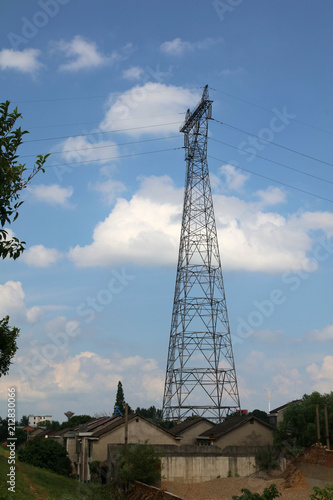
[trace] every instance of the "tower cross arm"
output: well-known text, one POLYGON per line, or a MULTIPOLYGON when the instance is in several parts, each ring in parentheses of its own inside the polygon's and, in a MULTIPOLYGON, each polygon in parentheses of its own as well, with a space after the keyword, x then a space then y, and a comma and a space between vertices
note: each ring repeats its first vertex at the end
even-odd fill
POLYGON ((188 133, 196 121, 201 119, 201 118, 207 110, 212 108, 211 107, 213 101, 209 99, 208 88, 207 84, 204 89, 203 94, 201 99, 195 108, 192 113, 188 109, 187 111, 185 120, 183 124, 179 130, 184 133, 188 133))

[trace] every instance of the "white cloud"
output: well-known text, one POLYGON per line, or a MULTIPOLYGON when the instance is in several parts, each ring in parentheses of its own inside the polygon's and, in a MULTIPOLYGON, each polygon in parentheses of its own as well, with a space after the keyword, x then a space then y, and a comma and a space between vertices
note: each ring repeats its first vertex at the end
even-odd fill
POLYGON ((112 204, 118 195, 126 190, 126 186, 122 182, 111 179, 109 179, 101 182, 98 182, 93 186, 95 190, 101 193, 103 198, 107 203, 112 204))
MULTIPOLYGON (((266 192, 259 192, 259 199, 250 203, 233 196, 216 195, 214 199, 215 212, 221 255, 224 268, 249 271, 276 272, 293 271, 297 269, 314 269, 314 263, 310 261, 311 253, 316 242, 311 231, 319 227, 321 218, 319 212, 315 218, 313 213, 309 213, 309 223, 305 214, 299 213, 286 217, 269 210, 271 204, 279 203, 284 200, 284 194, 269 187, 266 192)), ((139 190, 129 201, 123 198, 118 199, 115 206, 107 218, 96 226, 93 235, 93 243, 84 247, 77 246, 70 250, 69 257, 79 266, 101 266, 119 263, 133 262, 150 265, 175 263, 177 261, 183 194, 183 189, 175 188, 170 178, 163 176, 143 179, 139 190)), ((326 222, 326 232, 331 231, 325 213, 322 215, 326 222)), ((333 214, 330 215, 330 224, 333 229, 333 214)))
POLYGON ((9 315, 14 324, 21 322, 35 323, 40 319, 43 313, 41 308, 37 306, 27 308, 25 300, 25 294, 22 287, 22 283, 18 281, 7 281, 4 285, 0 285, 0 318, 9 315))
POLYGON ((333 339, 333 325, 328 325, 321 330, 314 329, 316 330, 311 330, 306 334, 305 338, 310 341, 313 341, 318 342, 316 341, 323 342, 332 341, 333 339))
POLYGON ((69 199, 73 193, 73 189, 71 186, 67 187, 62 187, 56 184, 51 185, 47 186, 47 185, 40 184, 35 186, 28 186, 27 191, 33 195, 34 200, 46 203, 52 205, 59 205, 63 207, 70 207, 69 199))
POLYGON ((239 191, 243 189, 245 183, 249 177, 249 174, 244 174, 238 171, 232 164, 227 164, 220 167, 219 172, 224 178, 226 184, 225 188, 228 190, 232 190, 239 191))
POLYGON ((84 247, 77 246, 70 250, 69 257, 79 266, 101 266, 117 262, 129 261, 134 257, 136 261, 146 264, 154 264, 174 261, 179 239, 179 216, 180 206, 174 203, 177 198, 181 203, 182 195, 182 190, 175 190, 169 177, 152 177, 142 181, 141 189, 128 201, 122 198, 118 200, 113 210, 107 218, 96 226, 93 236, 93 243, 84 247))
POLYGON ((235 77, 244 75, 246 73, 244 69, 240 67, 236 68, 238 69, 233 69, 227 68, 221 71, 220 74, 223 77, 235 77))
POLYGON ((119 96, 110 96, 109 103, 109 107, 104 120, 100 126, 101 130, 118 130, 135 128, 135 130, 126 130, 126 134, 136 137, 146 134, 158 134, 165 133, 169 134, 178 131, 183 118, 182 116, 184 109, 192 107, 199 101, 200 97, 198 92, 179 87, 157 83, 153 83, 149 82, 142 86, 136 86, 119 96), (176 115, 174 116, 162 116, 164 115, 176 115))
MULTIPOLYGON (((34 366, 36 375, 31 376, 32 362, 37 351, 36 347, 29 357, 29 351, 24 352, 24 357, 18 353, 11 369, 11 384, 15 386, 22 402, 35 406, 39 402, 39 409, 46 409, 46 405, 52 401, 52 405, 48 408, 58 412, 65 402, 71 405, 70 409, 76 410, 75 406, 77 403, 82 413, 82 401, 84 401, 84 413, 91 414, 105 410, 112 413, 118 381, 122 381, 125 392, 126 398, 132 408, 149 404, 160 405, 164 382, 164 373, 158 368, 156 360, 139 356, 124 356, 119 353, 114 353, 109 357, 104 357, 88 350, 72 356, 66 352, 62 352, 61 359, 56 358, 45 363, 34 366)), ((61 321, 50 327, 54 331, 63 331, 63 325, 61 321)), ((5 393, 2 388, 8 387, 8 382, 0 378, 0 392, 5 393)))
POLYGON ((97 132, 92 131, 92 135, 90 137, 94 139, 94 143, 85 136, 70 137, 63 142, 60 147, 62 151, 62 156, 66 162, 72 163, 89 162, 99 161, 102 164, 110 162, 110 158, 119 155, 119 149, 116 143, 112 141, 100 139, 99 137, 96 137, 97 132))
POLYGON ((220 38, 216 39, 208 38, 202 41, 196 42, 183 41, 181 38, 176 38, 172 40, 164 42, 160 47, 160 50, 164 53, 170 55, 180 56, 187 52, 192 52, 198 50, 204 50, 208 48, 217 43, 221 42, 223 40, 220 38))
POLYGON ((131 66, 131 67, 124 71, 123 71, 122 75, 124 79, 133 80, 139 80, 143 74, 144 73, 144 69, 138 66, 131 66))
POLYGON ((43 66, 38 60, 39 55, 40 57, 41 52, 39 49, 28 48, 21 51, 16 51, 12 49, 4 49, 0 51, 0 68, 4 70, 7 69, 13 69, 21 72, 28 73, 34 73, 43 66))
POLYGON ((281 343, 284 338, 284 332, 277 330, 278 331, 267 330, 269 329, 266 329, 262 330, 253 330, 250 337, 262 343, 281 343))
POLYGON ((59 69, 63 71, 72 71, 72 72, 84 69, 96 68, 105 65, 111 65, 118 61, 127 57, 132 49, 131 44, 128 44, 122 48, 121 53, 115 50, 109 55, 105 55, 100 52, 95 42, 89 41, 78 35, 77 35, 69 42, 62 40, 56 42, 52 42, 52 52, 56 51, 62 53, 65 57, 69 59, 69 62, 61 65, 59 69))
POLYGON ((24 262, 30 266, 35 267, 44 267, 42 268, 48 267, 56 263, 62 256, 58 250, 54 249, 47 248, 42 245, 36 245, 31 247, 24 252, 21 258, 24 262))
POLYGON ((333 380, 333 356, 328 355, 323 358, 321 366, 315 363, 308 366, 306 370, 310 376, 315 383, 312 389, 322 393, 327 393, 331 392, 332 388, 333 380))

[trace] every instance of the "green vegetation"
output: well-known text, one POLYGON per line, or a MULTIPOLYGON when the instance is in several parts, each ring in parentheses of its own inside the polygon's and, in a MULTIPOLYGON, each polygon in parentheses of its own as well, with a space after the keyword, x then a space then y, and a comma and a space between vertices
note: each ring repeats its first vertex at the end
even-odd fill
MULTIPOLYGON (((16 481, 15 493, 8 491, 6 481, 0 481, 0 500, 34 500, 37 498, 42 498, 46 500, 116 500, 118 497, 113 485, 99 485, 78 483, 75 479, 59 475, 45 469, 41 469, 25 463, 20 462, 16 462, 16 466, 15 483, 16 481)), ((5 449, 0 446, 0 477, 5 478, 8 473, 9 467, 5 449)))
POLYGON ((61 475, 68 476, 72 473, 72 465, 65 448, 60 444, 51 438, 49 439, 41 439, 37 437, 28 441, 25 447, 18 448, 18 457, 21 462, 25 462, 38 467, 48 469, 61 475))
POLYGON ((255 453, 256 467, 260 470, 268 471, 279 468, 279 449, 272 446, 262 447, 257 449, 255 453))
POLYGON ((283 421, 279 424, 278 429, 275 434, 275 441, 277 445, 283 446, 290 450, 294 448, 307 448, 317 442, 316 411, 316 404, 319 408, 321 443, 326 445, 326 439, 324 411, 324 405, 327 405, 329 428, 330 435, 333 435, 333 393, 321 395, 319 392, 314 392, 310 395, 304 395, 301 401, 290 403, 284 411, 283 417, 283 421))
POLYGON ((333 498, 333 486, 331 485, 326 485, 323 489, 318 487, 313 487, 314 494, 310 495, 310 500, 332 500, 333 498))
POLYGON ((115 482, 126 494, 133 486, 135 481, 140 481, 149 485, 155 485, 161 480, 161 454, 155 450, 154 446, 147 443, 130 445, 122 448, 117 457, 118 471, 115 482))
MULTIPOLYGON (((17 237, 8 238, 8 231, 2 228, 11 224, 16 220, 19 214, 19 209, 24 201, 20 201, 21 191, 26 188, 34 176, 40 171, 44 171, 43 166, 46 160, 49 155, 39 155, 30 175, 26 178, 23 177, 27 169, 17 161, 17 149, 23 143, 22 139, 23 135, 28 133, 20 128, 14 129, 16 122, 21 116, 16 107, 10 114, 9 110, 10 102, 0 103, 0 256, 4 259, 7 257, 17 259, 24 250, 25 241, 20 242, 17 237)), ((0 321, 0 377, 8 373, 12 358, 15 354, 17 350, 16 340, 19 333, 19 328, 9 326, 9 316, 6 317, 0 321)))
POLYGON ((242 494, 241 496, 234 496, 233 495, 232 500, 273 500, 273 499, 281 496, 281 495, 280 491, 279 493, 275 484, 273 484, 268 487, 269 488, 265 488, 263 494, 261 495, 258 493, 253 493, 249 490, 247 489, 243 489, 241 490, 242 494))
POLYGON ((126 406, 125 400, 124 393, 121 381, 118 382, 116 397, 114 408, 114 415, 116 411, 117 408, 124 417, 125 414, 125 404, 126 406))
MULTIPOLYGON (((0 320, 0 377, 8 373, 12 358, 15 354, 17 350, 17 346, 16 341, 20 331, 18 328, 9 326, 9 316, 7 315, 4 319, 0 320)), ((0 231, 0 239, 1 237, 1 229, 0 231)), ((0 245, 1 247, 1 240, 0 245)), ((0 253, 1 255, 1 248, 0 253)))
MULTIPOLYGON (((28 186, 34 176, 40 171, 44 171, 43 167, 46 160, 49 155, 38 155, 36 162, 27 178, 24 178, 24 174, 27 170, 25 165, 18 162, 17 148, 23 143, 22 137, 29 131, 22 131, 20 127, 14 129, 17 120, 23 116, 15 108, 10 114, 9 110, 10 102, 0 103, 0 226, 10 225, 16 220, 19 214, 18 211, 24 201, 19 201, 22 190, 28 186)), ((9 257, 14 259, 18 258, 24 250, 25 242, 21 242, 16 238, 8 239, 8 233, 5 229, 0 229, 0 256, 3 258, 9 257)))

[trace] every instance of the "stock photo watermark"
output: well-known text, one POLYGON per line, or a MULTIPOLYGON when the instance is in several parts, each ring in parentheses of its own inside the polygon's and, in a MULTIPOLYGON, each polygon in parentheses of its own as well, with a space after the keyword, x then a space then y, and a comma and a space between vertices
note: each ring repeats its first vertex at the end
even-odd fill
POLYGON ((247 161, 252 162, 258 152, 263 151, 268 144, 273 142, 276 134, 281 132, 290 124, 290 120, 296 119, 296 115, 287 112, 286 106, 283 106, 282 112, 275 108, 272 109, 274 116, 270 119, 268 128, 267 126, 259 130, 257 136, 253 135, 248 135, 247 140, 243 141, 238 144, 238 150, 241 155, 247 155, 247 161))
MULTIPOLYGON (((20 374, 27 379, 39 375, 49 364, 49 362, 54 360, 69 344, 71 339, 78 337, 82 332, 79 320, 72 319, 66 322, 64 329, 55 333, 49 332, 47 336, 50 342, 41 346, 31 349, 31 356, 29 362, 18 366, 20 374)), ((112 270, 112 276, 105 287, 99 290, 96 295, 92 297, 88 297, 76 307, 76 313, 78 317, 84 317, 84 323, 89 324, 96 318, 97 314, 101 313, 113 300, 115 296, 121 293, 135 277, 126 273, 125 268, 120 271, 112 270)))
POLYGON ((9 454, 7 460, 8 465, 9 469, 7 476, 8 491, 15 493, 16 481, 16 441, 17 439, 15 435, 16 429, 16 389, 12 387, 8 388, 7 403, 8 427, 7 447, 9 454))
POLYGON ((254 333, 256 329, 262 327, 266 319, 270 318, 276 313, 280 306, 284 304, 288 298, 288 292, 294 292, 298 290, 305 281, 309 279, 310 275, 318 269, 318 265, 326 260, 333 255, 333 242, 318 237, 312 256, 304 260, 300 268, 286 272, 281 276, 281 280, 283 287, 273 289, 266 298, 260 301, 256 300, 252 301, 254 308, 246 317, 237 317, 237 323, 236 334, 232 335, 232 340, 233 344, 241 344, 254 333))
POLYGON ((213 2, 213 6, 221 21, 225 21, 225 15, 233 12, 237 6, 238 7, 243 1, 244 0, 227 0, 223 1, 221 0, 214 0, 213 2))
POLYGON ((7 33, 7 37, 13 49, 19 49, 22 45, 24 46, 34 38, 42 28, 46 27, 50 19, 54 18, 59 12, 62 6, 68 4, 71 0, 38 0, 37 4, 40 8, 29 18, 24 16, 21 18, 22 24, 19 33, 11 32, 7 33))

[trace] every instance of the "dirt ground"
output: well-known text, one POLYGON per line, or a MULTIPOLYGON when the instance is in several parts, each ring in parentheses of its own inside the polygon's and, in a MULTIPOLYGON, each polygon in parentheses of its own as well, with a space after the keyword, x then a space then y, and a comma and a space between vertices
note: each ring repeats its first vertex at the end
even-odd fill
MULTIPOLYGON (((313 494, 311 481, 307 482, 303 472, 298 468, 290 464, 282 474, 277 475, 255 474, 250 477, 242 478, 218 478, 207 482, 201 483, 188 484, 168 482, 162 482, 162 489, 179 496, 185 500, 232 500, 232 495, 241 495, 241 489, 246 488, 253 492, 261 493, 274 482, 278 489, 282 494, 281 500, 308 500, 311 493, 313 494)), ((321 486, 320 482, 316 484, 321 486)), ((323 479, 325 481, 325 473, 323 479)), ((327 483, 331 482, 328 479, 327 483)))

